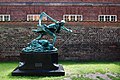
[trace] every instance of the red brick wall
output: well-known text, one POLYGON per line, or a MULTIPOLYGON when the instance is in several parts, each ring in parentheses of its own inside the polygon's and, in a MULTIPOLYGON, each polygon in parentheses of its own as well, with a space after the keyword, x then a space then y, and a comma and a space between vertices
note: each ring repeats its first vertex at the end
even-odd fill
MULTIPOLYGON (((97 22, 101 25, 96 25, 96 22, 81 22, 81 24, 77 25, 66 24, 65 26, 68 28, 73 30, 73 32, 72 34, 61 31, 62 32, 58 35, 57 36, 57 40, 55 44, 55 47, 58 48, 59 52, 59 59, 68 60, 85 60, 90 61, 88 60, 103 61, 107 61, 105 60, 112 61, 120 61, 120 56, 119 58, 120 50, 120 36, 119 38, 120 32, 120 23, 117 23, 113 25, 106 23, 101 23, 97 22)), ((36 28, 37 23, 23 22, 1 22, 0 25, 0 61, 7 61, 14 60, 14 61, 19 59, 19 56, 21 52, 22 48, 23 48, 32 40, 36 38, 39 34, 36 34, 31 31, 34 28, 36 28)), ((46 36, 43 38, 47 39, 52 40, 52 37, 46 37, 46 36)))
POLYGON ((109 2, 116 3, 120 3, 120 0, 0 0, 0 2, 109 2))
POLYGON ((11 16, 11 20, 14 21, 26 21, 27 15, 28 14, 38 14, 44 11, 45 12, 49 15, 55 19, 61 20, 62 19, 64 14, 78 14, 83 15, 83 20, 86 21, 97 21, 98 19, 98 15, 117 15, 118 17, 118 21, 120 21, 120 17, 119 15, 120 11, 119 6, 32 6, 34 5, 28 6, 30 5, 23 6, 21 5, 17 6, 13 5, 15 6, 0 6, 0 14, 10 14, 11 16))

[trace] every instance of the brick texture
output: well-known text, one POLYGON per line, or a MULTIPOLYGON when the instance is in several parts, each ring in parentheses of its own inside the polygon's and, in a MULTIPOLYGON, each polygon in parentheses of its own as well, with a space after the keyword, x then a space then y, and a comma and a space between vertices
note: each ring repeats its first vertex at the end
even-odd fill
POLYGON ((109 2, 116 3, 120 3, 120 1, 118 0, 0 0, 0 2, 108 2, 111 3, 109 2))
POLYGON ((27 15, 30 14, 40 14, 41 12, 45 12, 52 17, 57 20, 59 20, 63 19, 63 15, 66 14, 72 14, 83 15, 83 21, 98 21, 98 15, 117 15, 117 19, 119 23, 120 21, 120 17, 119 15, 120 11, 119 6, 78 6, 80 5, 72 6, 73 5, 69 6, 42 6, 38 5, 34 6, 30 5, 32 6, 24 5, 25 6, 19 5, 20 6, 14 5, 10 5, 12 6, 0 6, 0 14, 9 14, 11 17, 11 21, 27 21, 27 15))
MULTIPOLYGON (((95 25, 89 22, 85 22, 92 25, 86 25, 82 23, 78 25, 71 26, 70 24, 66 24, 66 27, 72 29, 73 31, 73 33, 72 34, 62 31, 61 34, 57 34, 57 41, 55 45, 59 50, 59 59, 66 60, 77 60, 88 61, 92 60, 99 61, 120 61, 120 27, 119 29, 120 24, 119 22, 116 26, 110 25, 109 26, 104 23, 104 25, 102 22, 100 26, 95 25)), ((13 60, 11 61, 19 60, 19 56, 21 52, 21 49, 25 47, 27 44, 28 43, 39 35, 40 34, 34 34, 31 30, 31 29, 36 28, 36 23, 20 22, 12 22, 6 23, 2 22, 4 23, 0 23, 0 61, 8 61, 13 60)), ((50 37, 44 37, 44 39, 49 39, 51 42, 52 38, 50 37)))

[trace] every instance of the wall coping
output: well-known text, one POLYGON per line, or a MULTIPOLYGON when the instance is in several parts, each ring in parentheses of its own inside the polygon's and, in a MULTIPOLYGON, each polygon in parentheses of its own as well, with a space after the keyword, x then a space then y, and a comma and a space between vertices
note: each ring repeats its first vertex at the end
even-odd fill
POLYGON ((0 5, 52 5, 56 6, 69 5, 75 5, 88 6, 120 6, 120 3, 116 3, 104 2, 0 2, 0 5))
MULTIPOLYGON (((118 22, 106 22, 92 21, 82 21, 80 22, 68 22, 64 25, 67 26, 85 26, 92 27, 90 26, 104 27, 120 27, 120 21, 118 22)), ((11 21, 9 22, 0 22, 0 25, 9 25, 7 26, 12 25, 16 25, 23 26, 24 28, 25 25, 29 26, 30 25, 38 27, 37 26, 38 22, 34 22, 20 21, 11 21)), ((48 24, 53 23, 51 22, 45 22, 43 23, 48 24)))

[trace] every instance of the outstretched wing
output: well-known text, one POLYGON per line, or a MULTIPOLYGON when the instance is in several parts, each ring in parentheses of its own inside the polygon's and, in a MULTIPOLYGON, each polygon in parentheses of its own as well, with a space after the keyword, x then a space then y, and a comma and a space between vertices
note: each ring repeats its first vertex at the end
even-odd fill
POLYGON ((41 26, 42 22, 41 24, 43 17, 47 17, 51 20, 56 23, 57 21, 48 15, 44 12, 43 11, 40 15, 39 23, 38 26, 41 26))
POLYGON ((47 17, 51 20, 56 23, 57 21, 48 15, 44 12, 43 11, 40 15, 40 17, 39 22, 37 26, 38 26, 38 29, 34 29, 31 31, 39 33, 38 32, 46 31, 43 29, 45 28, 45 24, 41 25, 43 24, 41 23, 44 17, 47 17))

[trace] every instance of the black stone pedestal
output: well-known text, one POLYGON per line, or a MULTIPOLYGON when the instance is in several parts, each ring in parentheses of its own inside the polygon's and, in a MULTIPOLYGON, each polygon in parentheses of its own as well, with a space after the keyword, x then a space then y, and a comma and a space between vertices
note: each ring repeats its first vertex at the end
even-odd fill
POLYGON ((58 53, 56 52, 50 52, 48 53, 21 53, 20 55, 20 59, 19 66, 12 72, 12 76, 64 76, 65 74, 64 70, 61 64, 60 66, 58 63, 58 53))

